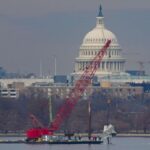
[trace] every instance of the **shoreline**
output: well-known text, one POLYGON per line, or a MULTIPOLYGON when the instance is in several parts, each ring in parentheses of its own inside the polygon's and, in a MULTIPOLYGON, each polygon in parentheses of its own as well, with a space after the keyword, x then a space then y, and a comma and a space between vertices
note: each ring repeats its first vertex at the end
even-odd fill
MULTIPOLYGON (((150 133, 145 134, 139 133, 119 133, 115 136, 118 137, 150 137, 150 133)), ((6 133, 0 133, 0 137, 25 137, 27 136, 23 133, 10 133, 4 134, 6 133)), ((98 134, 95 134, 94 132, 93 136, 100 136, 101 134, 102 133, 98 134)), ((82 136, 87 136, 87 134, 79 134, 82 136)), ((63 135, 61 134, 55 134, 58 135, 63 135)))

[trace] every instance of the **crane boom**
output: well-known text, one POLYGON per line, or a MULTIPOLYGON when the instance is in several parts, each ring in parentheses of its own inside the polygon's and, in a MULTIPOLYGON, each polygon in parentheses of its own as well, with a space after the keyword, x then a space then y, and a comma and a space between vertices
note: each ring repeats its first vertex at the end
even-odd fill
POLYGON ((110 46, 111 40, 107 40, 106 44, 103 47, 94 58, 90 63, 91 64, 87 65, 83 73, 80 78, 75 84, 74 88, 70 91, 69 96, 61 108, 58 112, 52 123, 51 122, 50 131, 52 131, 53 132, 59 129, 61 125, 65 118, 70 114, 72 110, 75 106, 78 101, 81 97, 86 88, 88 87, 91 82, 92 79, 97 69, 98 69, 101 62, 105 54, 108 47, 110 46))
POLYGON ((32 121, 33 126, 39 128, 43 128, 45 126, 34 116, 36 115, 30 114, 30 117, 32 121))
MULTIPOLYGON (((50 126, 50 128, 42 128, 38 129, 36 128, 30 129, 26 132, 27 136, 27 139, 35 139, 40 137, 44 135, 53 135, 54 131, 58 130, 62 124, 65 119, 66 119, 73 109, 77 103, 78 101, 81 97, 86 88, 90 85, 92 79, 95 73, 99 67, 100 64, 106 52, 108 47, 110 46, 111 42, 111 40, 107 40, 106 44, 103 47, 89 64, 89 65, 86 66, 83 73, 79 79, 79 80, 76 81, 74 88, 72 88, 67 99, 63 105, 57 113, 56 116, 52 122, 50 126)), ((39 123, 36 118, 32 115, 31 118, 32 116, 33 121, 39 124, 39 123)), ((41 123, 40 126, 42 126, 41 123)))

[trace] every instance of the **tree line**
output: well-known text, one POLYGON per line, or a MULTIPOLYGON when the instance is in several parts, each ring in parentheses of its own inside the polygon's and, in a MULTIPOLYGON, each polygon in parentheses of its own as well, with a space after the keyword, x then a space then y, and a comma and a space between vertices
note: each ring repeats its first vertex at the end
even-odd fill
MULTIPOLYGON (((81 98, 76 106, 73 110, 69 117, 65 120, 61 127, 61 129, 57 132, 84 132, 82 133, 88 132, 88 124, 89 120, 88 109, 88 104, 89 100, 91 101, 92 119, 91 124, 92 132, 96 133, 102 131, 105 124, 109 123, 113 124, 118 132, 123 133, 133 132, 148 133, 150 132, 150 97, 148 94, 143 95, 139 95, 128 98, 119 97, 115 96, 113 97, 105 93, 94 91, 86 100, 81 98)), ((50 127, 49 116, 49 99, 46 92, 41 89, 28 88, 22 92, 18 99, 0 98, 0 132, 15 131, 25 131, 33 126, 32 122, 30 118, 30 114, 32 114, 46 127, 50 127)), ((58 93, 58 95, 51 95, 52 105, 52 114, 54 119, 57 112, 63 103, 64 103, 65 99, 60 97, 58 93)))

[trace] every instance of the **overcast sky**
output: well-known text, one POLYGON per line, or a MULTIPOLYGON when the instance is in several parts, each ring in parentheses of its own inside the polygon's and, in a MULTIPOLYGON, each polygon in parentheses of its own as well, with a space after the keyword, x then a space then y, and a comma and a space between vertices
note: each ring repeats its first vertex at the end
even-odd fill
POLYGON ((124 56, 128 62, 126 66, 127 69, 139 69, 138 61, 144 61, 147 72, 150 72, 149 64, 150 58, 150 50, 149 45, 150 37, 150 0, 1 0, 0 3, 0 65, 10 72, 25 72, 23 73, 33 72, 39 74, 40 70, 40 62, 42 62, 42 67, 45 75, 49 73, 52 75, 54 72, 54 54, 57 59, 57 74, 67 74, 73 71, 75 57, 78 57, 79 48, 86 33, 95 27, 96 17, 98 12, 99 4, 102 3, 105 20, 105 24, 108 29, 115 33, 121 46, 123 49, 124 56))

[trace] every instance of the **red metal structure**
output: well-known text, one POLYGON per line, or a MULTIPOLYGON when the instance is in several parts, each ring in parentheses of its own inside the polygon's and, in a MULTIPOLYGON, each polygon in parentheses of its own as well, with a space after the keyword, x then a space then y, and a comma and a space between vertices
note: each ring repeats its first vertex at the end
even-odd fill
POLYGON ((65 119, 66 119, 73 109, 77 103, 78 101, 81 97, 86 88, 90 85, 93 77, 97 69, 98 69, 101 62, 107 50, 111 43, 111 40, 107 40, 106 44, 103 47, 89 64, 90 65, 87 65, 84 71, 79 80, 76 81, 74 88, 70 91, 69 96, 63 105, 57 113, 57 114, 50 126, 50 128, 42 128, 36 129, 38 128, 29 129, 27 132, 27 138, 29 139, 38 138, 44 135, 52 135, 54 131, 58 130, 62 124, 65 119))
POLYGON ((30 118, 32 122, 33 127, 38 128, 44 128, 44 125, 34 116, 36 115, 30 114, 30 118))

